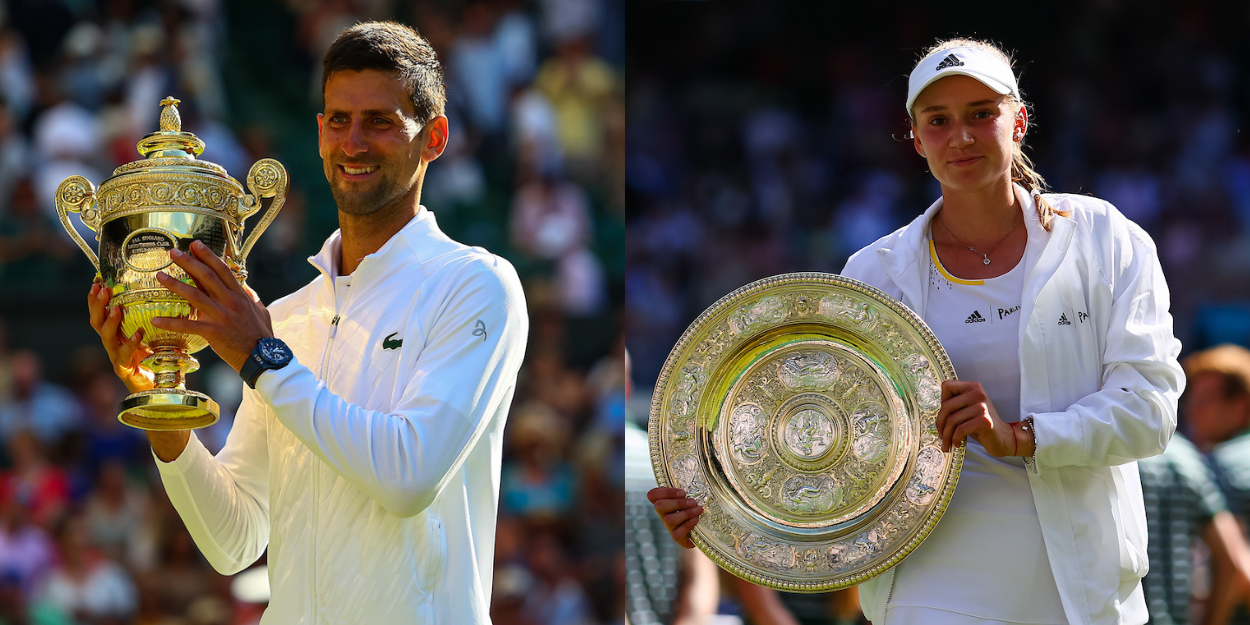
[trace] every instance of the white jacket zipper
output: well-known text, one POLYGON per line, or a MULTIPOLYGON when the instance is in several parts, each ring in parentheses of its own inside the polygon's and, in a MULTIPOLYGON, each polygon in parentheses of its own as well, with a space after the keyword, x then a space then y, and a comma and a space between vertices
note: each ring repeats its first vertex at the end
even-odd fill
MULTIPOLYGON (((312 463, 313 475, 313 490, 314 494, 310 564, 311 562, 310 580, 312 607, 311 622, 315 624, 319 621, 316 586, 316 548, 318 529, 318 511, 320 498, 319 491, 319 470, 320 464, 315 457, 312 463)), ((326 347, 321 362, 319 378, 328 386, 328 368, 331 351, 337 331, 338 324, 341 318, 339 299, 337 295, 337 289, 332 281, 332 296, 334 300, 335 315, 331 321, 326 347)))
POLYGON ((894 570, 889 571, 890 577, 890 583, 882 617, 882 623, 879 625, 886 625, 888 618, 888 611, 896 579, 896 571, 894 570))

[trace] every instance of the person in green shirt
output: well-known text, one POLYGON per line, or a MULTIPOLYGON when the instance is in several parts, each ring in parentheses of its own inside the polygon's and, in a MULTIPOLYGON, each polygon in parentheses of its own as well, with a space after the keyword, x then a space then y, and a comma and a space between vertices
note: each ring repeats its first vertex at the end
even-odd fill
POLYGON ((1226 558, 1213 546, 1213 584, 1208 606, 1207 622, 1225 622, 1212 619, 1232 613, 1230 624, 1250 624, 1250 612, 1245 605, 1250 589, 1250 559, 1244 538, 1245 527, 1250 515, 1250 350, 1234 345, 1221 345, 1190 355, 1182 363, 1187 375, 1187 386, 1181 405, 1186 424, 1198 448, 1209 452, 1208 461, 1216 484, 1227 502, 1228 510, 1241 525, 1241 532, 1223 532, 1233 542, 1226 558))

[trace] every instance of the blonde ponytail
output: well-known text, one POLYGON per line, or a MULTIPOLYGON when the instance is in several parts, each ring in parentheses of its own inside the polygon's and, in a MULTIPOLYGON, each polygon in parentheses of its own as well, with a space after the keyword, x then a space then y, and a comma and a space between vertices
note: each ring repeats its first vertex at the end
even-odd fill
POLYGON ((1022 140, 1014 143, 1012 151, 1011 177, 1012 181, 1021 184, 1033 197, 1042 227, 1050 232, 1055 215, 1070 217, 1071 211, 1055 209, 1042 195, 1047 189, 1047 184, 1041 175, 1035 171, 1031 159, 1023 153, 1022 140))

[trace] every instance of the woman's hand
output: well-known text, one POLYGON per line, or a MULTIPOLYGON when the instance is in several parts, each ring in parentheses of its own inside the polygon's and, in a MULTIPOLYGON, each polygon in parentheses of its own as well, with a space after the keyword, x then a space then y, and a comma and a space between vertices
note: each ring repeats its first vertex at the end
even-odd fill
POLYGON ((686 498, 686 492, 680 489, 658 487, 649 491, 647 495, 674 541, 681 546, 688 549, 694 548, 694 544, 689 537, 704 509, 694 499, 686 498))
POLYGON ((981 385, 974 381, 946 380, 942 385, 942 402, 936 420, 936 426, 941 436, 942 450, 946 452, 963 443, 969 435, 979 442, 992 456, 999 457, 1015 455, 1020 447, 1016 439, 1016 428, 1000 419, 993 405, 981 385))

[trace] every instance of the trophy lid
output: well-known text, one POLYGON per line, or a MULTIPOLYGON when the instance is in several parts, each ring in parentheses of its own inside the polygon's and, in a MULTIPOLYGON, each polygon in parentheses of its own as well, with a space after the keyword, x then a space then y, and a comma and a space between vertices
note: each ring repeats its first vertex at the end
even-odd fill
POLYGON ((162 99, 160 105, 164 107, 160 115, 158 131, 149 134, 138 142, 137 149, 144 159, 125 164, 115 169, 113 175, 117 176, 142 170, 175 168, 179 171, 196 170, 225 177, 234 182, 222 167, 214 163, 196 158, 204 151, 206 144, 197 135, 181 130, 181 119, 177 106, 181 101, 171 96, 162 99))

